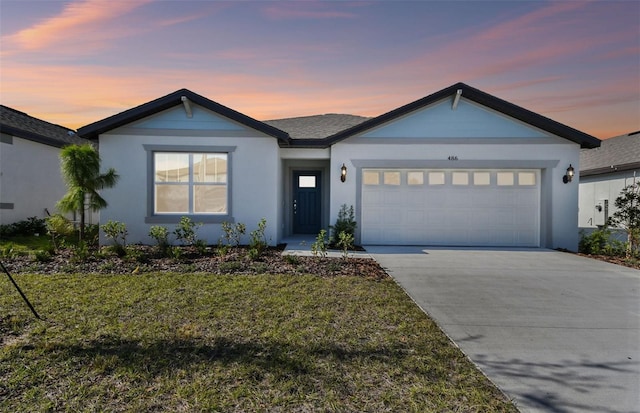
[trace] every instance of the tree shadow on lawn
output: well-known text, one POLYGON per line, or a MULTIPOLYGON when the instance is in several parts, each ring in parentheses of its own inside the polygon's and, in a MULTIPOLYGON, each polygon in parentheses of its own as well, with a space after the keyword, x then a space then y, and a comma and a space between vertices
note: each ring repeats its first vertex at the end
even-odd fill
POLYGON ((51 346, 48 351, 52 361, 63 363, 73 363, 108 376, 122 368, 149 380, 181 370, 188 372, 217 365, 232 368, 238 368, 239 374, 246 374, 252 379, 259 380, 267 374, 278 379, 295 379, 301 387, 315 386, 319 381, 337 389, 350 382, 338 383, 343 375, 337 364, 353 362, 362 368, 364 373, 370 373, 368 367, 377 366, 379 372, 386 372, 402 363, 406 365, 405 373, 424 374, 428 363, 422 368, 414 363, 403 363, 410 354, 410 350, 400 344, 389 347, 373 347, 365 344, 356 349, 347 349, 327 342, 307 343, 299 346, 288 343, 259 341, 253 342, 244 342, 224 337, 217 337, 211 342, 201 342, 197 339, 158 340, 148 345, 138 342, 109 336, 83 344, 51 346), (99 360, 111 360, 105 368, 99 360))

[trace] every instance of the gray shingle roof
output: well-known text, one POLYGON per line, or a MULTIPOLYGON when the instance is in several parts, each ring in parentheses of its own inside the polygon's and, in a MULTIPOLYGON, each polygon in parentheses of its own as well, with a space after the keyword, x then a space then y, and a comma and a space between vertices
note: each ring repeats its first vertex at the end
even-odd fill
POLYGON ((602 140, 600 148, 588 149, 582 150, 580 156, 581 169, 580 176, 594 175, 619 171, 640 168, 640 130, 629 134, 602 140))
POLYGON ((326 114, 322 115, 318 115, 290 118, 270 120, 264 122, 281 130, 288 132, 292 139, 322 139, 364 122, 370 118, 360 116, 345 114, 326 114))
POLYGON ((73 130, 32 117, 27 114, 0 104, 0 132, 10 135, 52 146, 59 147, 71 144, 85 144, 89 142, 77 136, 73 130))

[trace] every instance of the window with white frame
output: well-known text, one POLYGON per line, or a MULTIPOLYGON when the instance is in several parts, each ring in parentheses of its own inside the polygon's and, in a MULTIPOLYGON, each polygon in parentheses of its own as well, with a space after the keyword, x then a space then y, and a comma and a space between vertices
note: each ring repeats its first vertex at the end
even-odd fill
POLYGON ((153 201, 153 214, 198 214, 225 215, 229 213, 228 190, 228 154, 219 152, 168 152, 156 151, 153 155, 153 174, 154 178, 153 201))

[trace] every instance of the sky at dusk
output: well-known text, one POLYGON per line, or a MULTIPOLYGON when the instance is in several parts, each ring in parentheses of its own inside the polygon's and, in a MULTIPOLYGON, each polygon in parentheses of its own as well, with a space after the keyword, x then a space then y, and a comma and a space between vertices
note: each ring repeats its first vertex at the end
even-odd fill
POLYGON ((331 113, 377 116, 460 81, 602 139, 640 130, 640 1, 518 1, 242 1, 88 0, 60 1, 0 0, 0 103, 50 122, 75 129, 184 88, 260 120, 331 113))

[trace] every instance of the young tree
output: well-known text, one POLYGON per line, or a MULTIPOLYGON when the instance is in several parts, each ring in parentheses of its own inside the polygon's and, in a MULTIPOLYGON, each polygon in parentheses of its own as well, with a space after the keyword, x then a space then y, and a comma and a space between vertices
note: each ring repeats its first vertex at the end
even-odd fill
POLYGON ((609 224, 624 229, 627 233, 627 257, 629 257, 637 250, 640 234, 640 182, 628 186, 623 189, 618 197, 615 201, 615 205, 617 210, 609 219, 609 224))
POLYGON ((84 145, 71 145, 63 148, 60 155, 62 176, 68 187, 68 191, 58 203, 57 207, 63 212, 78 212, 80 216, 80 240, 84 240, 85 228, 85 206, 93 211, 97 211, 106 207, 107 203, 97 192, 101 189, 111 187, 115 185, 119 177, 114 169, 110 168, 105 174, 100 174, 100 167, 101 161, 98 153, 90 144, 84 145))

